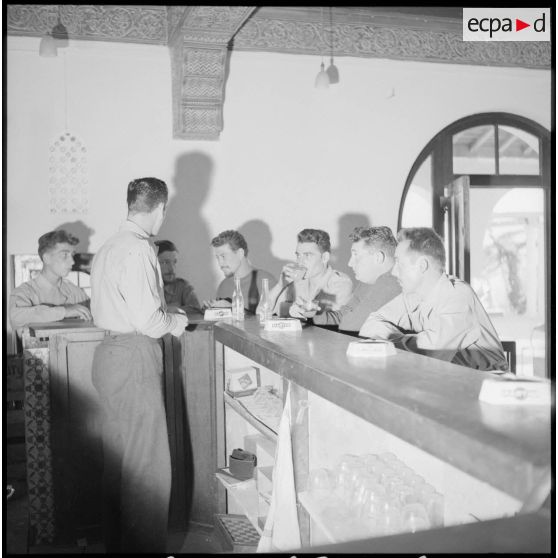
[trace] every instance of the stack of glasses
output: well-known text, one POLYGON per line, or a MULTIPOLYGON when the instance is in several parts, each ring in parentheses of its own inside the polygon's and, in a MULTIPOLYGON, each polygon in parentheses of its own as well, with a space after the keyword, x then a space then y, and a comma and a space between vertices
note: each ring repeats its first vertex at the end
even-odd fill
POLYGON ((338 535, 343 539, 387 535, 404 532, 415 532, 419 530, 443 526, 444 522, 444 497, 421 476, 392 453, 357 455, 346 454, 342 456, 333 470, 325 469, 314 469, 309 473, 307 490, 321 510, 321 515, 338 535))

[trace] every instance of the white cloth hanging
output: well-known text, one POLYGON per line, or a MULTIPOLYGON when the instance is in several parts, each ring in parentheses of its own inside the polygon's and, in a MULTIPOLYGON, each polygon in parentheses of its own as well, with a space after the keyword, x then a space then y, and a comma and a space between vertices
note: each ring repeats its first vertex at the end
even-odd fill
POLYGON ((292 420, 290 390, 291 383, 288 382, 286 397, 279 428, 273 476, 271 502, 264 529, 257 548, 257 552, 278 552, 301 548, 301 539, 298 519, 292 450, 291 428, 292 420))

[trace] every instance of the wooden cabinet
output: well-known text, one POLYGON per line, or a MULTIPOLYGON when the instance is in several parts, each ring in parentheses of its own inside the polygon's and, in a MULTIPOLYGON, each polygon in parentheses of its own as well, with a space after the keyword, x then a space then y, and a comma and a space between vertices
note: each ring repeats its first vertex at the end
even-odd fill
MULTIPOLYGON (((103 497, 102 488, 102 443, 98 395, 92 383, 91 374, 94 351, 105 335, 105 331, 89 323, 63 322, 30 325, 31 337, 27 338, 24 345, 26 448, 31 545, 57 542, 74 544, 78 538, 99 538, 102 518, 103 497)), ((182 345, 168 334, 163 339, 166 408, 173 477, 169 518, 169 527, 184 529, 186 520, 184 473, 183 475, 185 430, 181 421, 183 416, 182 385, 178 366, 182 345)))

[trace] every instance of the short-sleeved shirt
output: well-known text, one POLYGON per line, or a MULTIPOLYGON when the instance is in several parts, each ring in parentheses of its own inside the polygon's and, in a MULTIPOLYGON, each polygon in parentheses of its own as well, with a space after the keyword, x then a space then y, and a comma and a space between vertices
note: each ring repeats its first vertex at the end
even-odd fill
POLYGON ((316 302, 321 307, 321 312, 325 312, 331 310, 336 311, 349 301, 353 288, 352 280, 345 273, 335 270, 328 265, 325 269, 323 273, 316 277, 294 281, 282 292, 278 295, 275 303, 274 312, 281 316, 288 316, 290 307, 297 297, 302 297, 307 300, 316 302))
POLYGON ((164 295, 167 306, 178 306, 186 312, 201 312, 201 307, 193 287, 189 282, 182 278, 177 277, 173 281, 164 283, 164 295))
POLYGON ((52 284, 40 272, 38 276, 20 285, 11 292, 9 303, 9 315, 12 326, 21 334, 21 329, 31 323, 61 321, 65 316, 64 305, 80 304, 89 307, 89 299, 86 293, 80 288, 67 279, 61 278, 57 284, 52 284))
POLYGON ((378 277, 373 284, 358 282, 348 302, 342 306, 339 310, 330 310, 316 314, 313 319, 313 323, 316 325, 338 326, 339 331, 358 332, 371 312, 375 311, 401 293, 401 288, 399 283, 395 277, 389 271, 378 277))
POLYGON ((416 295, 403 293, 369 316, 359 332, 361 336, 380 339, 389 339, 402 348, 442 360, 484 371, 497 370, 505 371, 508 367, 501 343, 486 311, 472 288, 460 279, 442 274, 436 285, 425 299, 421 299, 416 295))
MULTIPOLYGON (((242 293, 243 293, 245 308, 250 312, 254 313, 258 305, 260 296, 260 290, 262 279, 267 278, 269 281, 269 288, 272 289, 276 282, 275 277, 267 271, 259 269, 253 269, 250 273, 240 279, 242 293)), ((220 284, 218 288, 216 298, 223 299, 232 300, 234 289, 234 277, 226 277, 220 284)))

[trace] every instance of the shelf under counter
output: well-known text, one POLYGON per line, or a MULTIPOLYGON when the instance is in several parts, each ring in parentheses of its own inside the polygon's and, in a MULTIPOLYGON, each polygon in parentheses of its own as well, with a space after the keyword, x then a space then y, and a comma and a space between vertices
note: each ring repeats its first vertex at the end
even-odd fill
POLYGON ((236 501, 243 513, 261 536, 265 522, 265 517, 258 515, 259 505, 259 499, 262 495, 258 493, 256 479, 252 478, 244 481, 232 478, 226 469, 216 471, 215 476, 225 488, 230 496, 236 501))
POLYGON ((260 420, 254 415, 237 399, 224 392, 223 397, 226 404, 251 424, 254 428, 268 439, 275 443, 277 442, 277 432, 271 428, 261 420, 260 420))
POLYGON ((214 329, 215 341, 274 371, 285 379, 293 382, 457 468, 524 502, 550 469, 550 441, 551 407, 499 407, 477 401, 482 381, 494 375, 399 350, 395 356, 377 359, 354 359, 346 356, 347 346, 354 338, 316 327, 304 327, 301 332, 264 332, 257 320, 248 318, 242 324, 218 323, 214 329))

